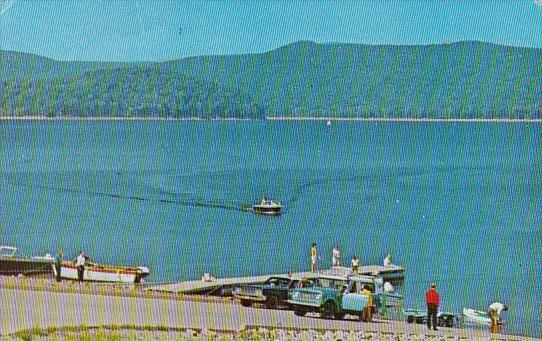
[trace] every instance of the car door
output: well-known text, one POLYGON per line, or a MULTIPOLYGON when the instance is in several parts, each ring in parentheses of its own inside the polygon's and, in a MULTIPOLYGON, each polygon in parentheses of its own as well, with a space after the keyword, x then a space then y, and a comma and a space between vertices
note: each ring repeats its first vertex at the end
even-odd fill
POLYGON ((342 308, 344 311, 357 312, 361 312, 366 305, 367 305, 368 299, 367 295, 360 294, 361 283, 357 282, 352 282, 347 291, 343 294, 342 301, 342 308))

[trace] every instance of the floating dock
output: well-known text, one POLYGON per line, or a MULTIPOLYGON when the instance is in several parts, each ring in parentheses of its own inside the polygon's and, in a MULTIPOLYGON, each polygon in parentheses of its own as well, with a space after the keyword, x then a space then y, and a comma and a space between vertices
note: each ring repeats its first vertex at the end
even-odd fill
MULTIPOLYGON (((154 285, 150 284, 143 290, 175 294, 211 295, 226 296, 230 296, 233 288, 243 284, 259 284, 265 282, 270 276, 288 276, 288 274, 276 274, 274 275, 265 275, 245 277, 214 279, 212 281, 194 280, 175 283, 154 285)), ((369 265, 365 266, 361 266, 358 273, 365 275, 377 275, 382 277, 386 281, 395 282, 404 279, 403 273, 405 269, 402 267, 394 265, 388 266, 369 265)), ((352 273, 350 268, 342 267, 334 267, 327 270, 322 270, 318 272, 298 272, 290 274, 292 278, 297 279, 308 277, 313 277, 316 275, 339 275, 346 276, 352 273)))

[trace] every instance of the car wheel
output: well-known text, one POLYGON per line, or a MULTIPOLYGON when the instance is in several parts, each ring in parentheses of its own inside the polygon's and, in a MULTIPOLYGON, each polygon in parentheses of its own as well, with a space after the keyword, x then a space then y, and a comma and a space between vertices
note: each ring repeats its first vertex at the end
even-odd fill
POLYGON ((279 300, 277 296, 273 295, 269 296, 266 303, 266 307, 270 309, 275 309, 279 307, 279 300))
POLYGON ((252 305, 251 301, 247 300, 241 300, 241 305, 245 307, 250 307, 252 305))
POLYGON ((453 321, 453 317, 449 317, 451 318, 445 319, 445 326, 448 327, 453 327, 454 322, 453 321))
POLYGON ((294 314, 298 316, 305 316, 306 312, 303 308, 296 308, 298 307, 294 308, 294 314))
POLYGON ((438 326, 443 327, 445 326, 446 322, 444 318, 439 318, 438 321, 438 326))
POLYGON ((336 311, 335 304, 331 301, 327 301, 321 309, 320 313, 320 317, 323 318, 334 318, 336 311))
POLYGON ((414 321, 414 316, 410 315, 408 315, 406 321, 409 323, 413 323, 414 321))

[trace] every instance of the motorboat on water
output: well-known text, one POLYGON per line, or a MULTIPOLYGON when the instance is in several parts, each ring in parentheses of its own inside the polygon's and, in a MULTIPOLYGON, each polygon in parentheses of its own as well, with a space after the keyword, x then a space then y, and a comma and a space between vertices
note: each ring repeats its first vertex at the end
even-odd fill
POLYGON ((267 215, 280 215, 283 206, 278 202, 273 201, 268 199, 264 197, 259 204, 256 204, 252 205, 252 211, 256 213, 267 215))
POLYGON ((0 275, 22 276, 32 276, 49 274, 52 272, 51 265, 54 261, 54 257, 49 254, 42 256, 36 256, 29 258, 17 256, 18 248, 11 246, 0 246, 0 275))
MULTIPOLYGON (((139 283, 151 273, 148 268, 144 266, 131 267, 129 266, 107 265, 87 261, 85 265, 83 279, 84 281, 118 283, 139 283)), ((63 261, 61 264, 61 278, 71 280, 78 280, 78 270, 75 262, 63 261)), ((57 276, 56 266, 52 265, 54 277, 57 276)))
MULTIPOLYGON (((464 322, 481 325, 491 325, 491 318, 490 318, 488 313, 483 311, 476 310, 471 308, 463 308, 463 318, 464 322)), ((503 324, 504 322, 501 318, 498 322, 498 324, 503 324)))

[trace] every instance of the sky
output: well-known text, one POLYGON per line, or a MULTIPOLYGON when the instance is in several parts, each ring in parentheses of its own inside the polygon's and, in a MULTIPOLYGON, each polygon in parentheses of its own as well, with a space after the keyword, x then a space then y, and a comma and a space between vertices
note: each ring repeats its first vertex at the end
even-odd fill
POLYGON ((120 0, 0 0, 0 49, 34 53, 60 60, 109 61, 162 61, 200 55, 262 53, 303 39, 320 43, 403 44, 430 44, 469 40, 475 40, 513 46, 542 48, 542 0, 481 0, 325 1, 258 1, 120 0))

